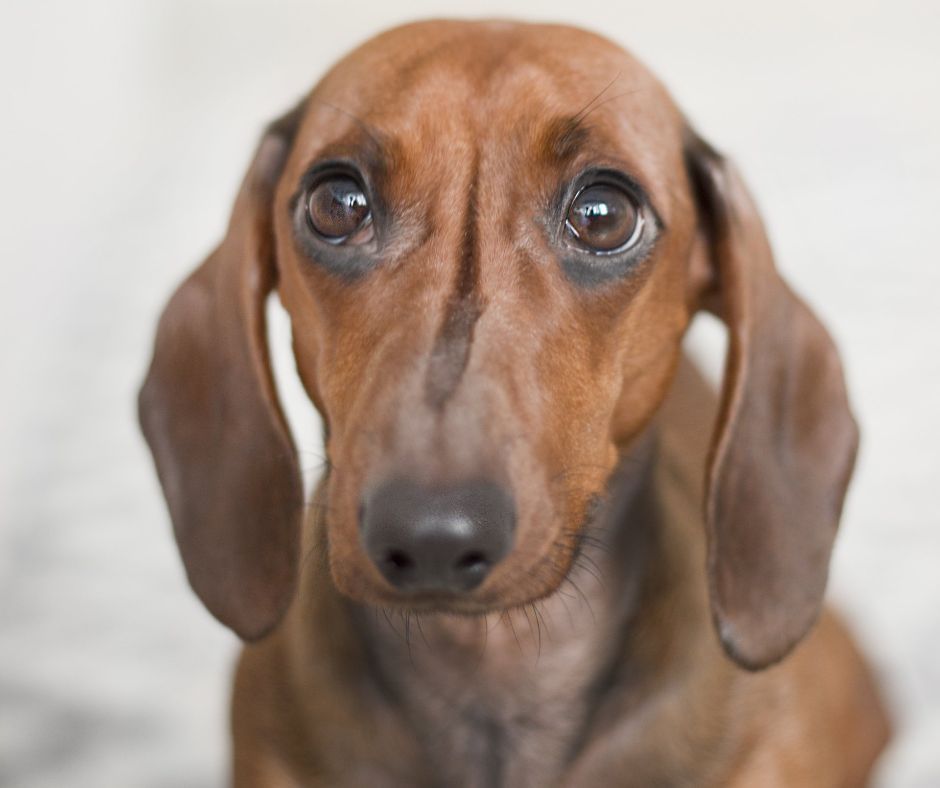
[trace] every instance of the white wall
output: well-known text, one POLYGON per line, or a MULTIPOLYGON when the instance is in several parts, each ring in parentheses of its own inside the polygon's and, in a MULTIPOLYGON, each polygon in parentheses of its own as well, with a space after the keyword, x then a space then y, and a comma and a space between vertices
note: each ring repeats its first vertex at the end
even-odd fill
MULTIPOLYGON (((219 237, 258 130, 302 93, 335 57, 368 35, 397 21, 432 15, 497 15, 573 21, 609 34, 641 55, 662 75, 704 134, 736 157, 763 205, 783 270, 824 316, 840 342, 865 435, 863 451, 835 560, 832 596, 852 620, 886 681, 901 727, 884 767, 883 786, 910 788, 940 785, 940 497, 940 333, 937 237, 940 196, 940 8, 934 0, 759 3, 747 0, 574 3, 511 0, 488 2, 315 3, 283 0, 36 0, 4 4, 0 13, 0 634, 0 784, 22 786, 217 785, 223 778, 226 746, 225 699, 235 640, 209 618, 185 584, 147 454, 136 432, 132 398, 146 362, 156 314, 172 286, 219 237)), ((301 447, 316 453, 314 432, 307 430, 301 447)), ((699 337, 711 354, 714 336, 699 337)))

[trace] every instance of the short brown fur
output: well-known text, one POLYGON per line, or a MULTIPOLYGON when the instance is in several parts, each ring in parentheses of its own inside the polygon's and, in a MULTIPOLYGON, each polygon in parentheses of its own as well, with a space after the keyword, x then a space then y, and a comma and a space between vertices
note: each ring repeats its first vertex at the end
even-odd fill
POLYGON ((831 549, 858 443, 838 356, 826 330, 779 277, 755 206, 735 169, 695 134, 658 81, 634 59, 603 38, 570 28, 491 22, 428 22, 395 29, 370 41, 336 65, 293 113, 269 127, 242 187, 225 241, 175 295, 163 316, 140 408, 190 581, 213 614, 245 638, 233 698, 234 784, 248 786, 862 786, 888 737, 888 721, 869 670, 844 628, 822 605, 831 549), (362 495, 395 472, 438 485, 485 473, 513 491, 517 519, 514 548, 477 589, 455 598, 402 598, 369 561, 358 536, 362 495), (626 172, 650 198, 659 228, 652 251, 621 276, 580 282, 566 271, 558 210, 568 183, 592 166, 626 172), (375 245, 359 254, 311 252, 295 225, 300 185, 311 167, 337 154, 354 163, 377 192, 375 245), (328 466, 310 505, 302 502, 299 463, 278 403, 265 341, 264 302, 274 287, 291 318, 297 370, 326 427, 328 466), (714 313, 729 327, 729 353, 721 393, 717 398, 680 349, 683 334, 700 308, 714 313))

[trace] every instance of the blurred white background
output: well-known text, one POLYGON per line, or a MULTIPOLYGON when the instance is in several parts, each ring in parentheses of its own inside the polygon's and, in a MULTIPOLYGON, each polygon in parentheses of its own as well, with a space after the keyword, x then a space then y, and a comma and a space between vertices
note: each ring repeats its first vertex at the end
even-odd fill
MULTIPOLYGON (((4 786, 215 786, 225 779, 227 749, 226 701, 236 640, 209 617, 185 583, 148 455, 137 432, 133 398, 149 355, 156 315, 174 285, 221 236, 235 191, 262 125, 294 102, 336 57, 374 32, 400 21, 427 16, 492 15, 567 21, 599 30, 634 50, 661 75, 704 135, 736 158, 762 204, 783 270, 823 316, 841 344, 865 441, 835 558, 831 598, 848 615, 881 674, 898 722, 898 735, 880 770, 882 787, 919 788, 940 785, 940 267, 935 235, 940 207, 940 7, 935 0, 799 0, 770 4, 744 0, 577 3, 538 0, 322 3, 285 0, 30 0, 0 8, 0 355, 0 783, 4 786)), ((717 337, 705 331, 694 342, 714 356, 717 337)), ((288 329, 279 322, 274 333, 282 362, 288 329)), ((306 430, 300 447, 316 452, 315 432, 306 430)))

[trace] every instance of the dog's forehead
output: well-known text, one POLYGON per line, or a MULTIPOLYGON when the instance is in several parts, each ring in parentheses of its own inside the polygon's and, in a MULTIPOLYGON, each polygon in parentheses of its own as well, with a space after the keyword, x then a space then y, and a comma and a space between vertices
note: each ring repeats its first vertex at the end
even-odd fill
POLYGON ((435 147, 445 149, 465 138, 515 141, 522 136, 537 137, 544 129, 559 128, 559 121, 580 120, 599 135, 618 142, 652 172, 674 166, 681 133, 681 117, 664 87, 642 64, 617 45, 596 34, 570 27, 499 22, 447 22, 419 23, 396 28, 363 44, 336 64, 312 91, 298 142, 303 157, 349 133, 366 133, 426 152, 435 147))
POLYGON ((337 81, 342 91, 357 90, 378 95, 401 94, 437 77, 450 81, 456 80, 477 89, 489 87, 509 89, 516 73, 527 70, 553 82, 554 88, 583 87, 584 80, 607 82, 615 78, 648 90, 655 81, 643 65, 612 41, 585 30, 566 26, 500 22, 424 22, 395 28, 366 42, 338 62, 322 80, 321 85, 329 91, 337 81))

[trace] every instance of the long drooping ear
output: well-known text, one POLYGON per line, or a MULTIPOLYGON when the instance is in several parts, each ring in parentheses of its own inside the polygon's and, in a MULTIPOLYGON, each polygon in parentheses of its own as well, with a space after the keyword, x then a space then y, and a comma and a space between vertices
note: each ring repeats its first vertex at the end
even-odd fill
POLYGON ((299 108, 267 129, 239 191, 225 238, 205 262, 185 280, 170 300, 159 322, 153 359, 139 397, 139 416, 169 507, 175 535, 191 585, 213 615, 245 639, 258 639, 276 625, 292 598, 296 577, 302 486, 294 446, 276 396, 266 340, 265 301, 275 282, 272 198, 299 120, 299 108))
POLYGON ((716 285, 710 306, 728 326, 729 347, 706 481, 706 512, 710 598, 715 624, 726 652, 743 667, 760 670, 784 657, 810 629, 819 613, 827 581, 830 555, 857 449, 858 431, 850 411, 839 357, 829 334, 803 302, 798 299, 777 272, 762 221, 736 169, 697 136, 689 132, 686 147, 687 163, 705 234, 710 243, 716 285))

